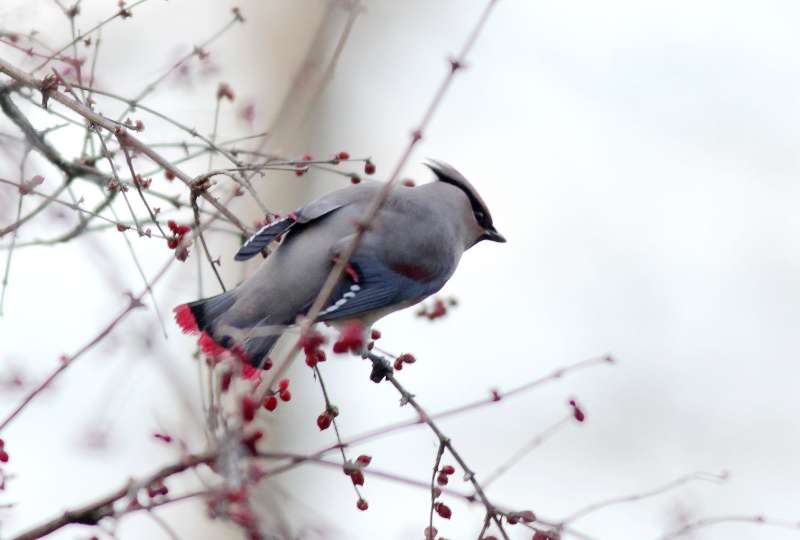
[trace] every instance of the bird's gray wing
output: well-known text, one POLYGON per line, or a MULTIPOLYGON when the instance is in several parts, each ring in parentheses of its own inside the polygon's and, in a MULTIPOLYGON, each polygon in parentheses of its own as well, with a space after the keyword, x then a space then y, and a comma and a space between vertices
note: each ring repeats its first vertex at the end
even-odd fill
POLYGON ((366 255, 355 255, 350 262, 350 270, 335 288, 326 308, 322 310, 317 320, 324 321, 351 318, 379 309, 405 303, 411 305, 440 290, 448 279, 450 275, 427 275, 422 268, 407 265, 393 268, 376 258, 366 255))
POLYGON ((235 260, 240 261, 246 260, 260 252, 271 242, 280 236, 288 233, 294 229, 296 234, 297 230, 303 225, 309 224, 327 215, 348 205, 370 199, 375 190, 379 188, 380 184, 376 182, 362 182, 361 184, 348 187, 334 191, 311 202, 280 220, 266 225, 250 237, 241 247, 235 256, 235 260))
POLYGON ((350 203, 340 197, 323 197, 291 213, 284 218, 264 226, 249 238, 240 248, 234 258, 238 261, 247 260, 263 250, 268 244, 282 235, 286 234, 298 225, 307 224, 324 216, 350 203))

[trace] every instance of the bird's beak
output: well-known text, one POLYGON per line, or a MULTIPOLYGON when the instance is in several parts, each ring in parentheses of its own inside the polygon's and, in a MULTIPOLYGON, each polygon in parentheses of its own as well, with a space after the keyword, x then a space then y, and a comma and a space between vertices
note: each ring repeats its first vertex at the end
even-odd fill
POLYGON ((506 238, 493 228, 485 230, 482 238, 486 240, 492 241, 500 243, 506 243, 506 238))

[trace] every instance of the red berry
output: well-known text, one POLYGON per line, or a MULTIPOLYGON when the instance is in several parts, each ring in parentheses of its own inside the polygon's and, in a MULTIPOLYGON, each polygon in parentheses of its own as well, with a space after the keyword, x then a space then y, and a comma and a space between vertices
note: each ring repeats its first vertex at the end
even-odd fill
POLYGON ((328 429, 332 422, 332 417, 326 412, 319 415, 317 419, 317 424, 318 428, 322 431, 328 429))
POLYGON ((400 371, 398 370, 402 370, 403 366, 403 364, 401 360, 400 359, 396 359, 394 363, 394 369, 400 371))
POLYGON ((172 437, 168 435, 159 433, 154 433, 154 438, 161 440, 166 443, 171 443, 172 441, 172 437))
POLYGON ((413 187, 415 186, 415 182, 411 179, 406 179, 402 181, 402 185, 406 187, 413 187))
POLYGON ((147 488, 148 497, 153 498, 159 495, 167 495, 169 491, 167 487, 163 483, 161 480, 157 480, 150 484, 147 488))
POLYGON ((350 157, 349 153, 345 151, 342 151, 338 153, 336 157, 341 160, 346 160, 350 158, 350 157))
POLYGON ((317 350, 311 352, 306 355, 306 363, 308 366, 313 368, 317 363, 326 361, 326 356, 323 350, 317 350))
POLYGON ((281 391, 279 394, 280 399, 285 402, 286 402, 290 401, 292 397, 291 392, 287 389, 288 390, 281 391))
POLYGON ((440 473, 437 477, 436 482, 440 485, 447 485, 449 481, 448 476, 440 473))
POLYGON ((281 391, 287 390, 289 386, 289 380, 287 379, 282 379, 278 384, 278 390, 281 391))
POLYGON ((227 370, 222 373, 221 377, 220 386, 223 393, 228 391, 229 388, 232 381, 233 376, 233 372, 231 370, 227 370))
POLYGON ((337 340, 334 345, 333 349, 335 353, 343 353, 349 351, 356 353, 360 352, 364 345, 364 339, 362 326, 356 322, 350 322, 342 330, 337 340))
POLYGON ((370 161, 366 161, 365 163, 364 170, 365 174, 370 175, 374 174, 376 170, 376 168, 374 164, 370 161))
POLYGON ((117 224, 116 227, 119 232, 123 232, 129 229, 130 227, 127 226, 122 224, 117 224))
POLYGON ((425 539, 426 540, 435 540, 437 533, 438 535, 438 530, 434 527, 426 527, 424 531, 425 539))
POLYGON ((529 511, 523 511, 519 513, 520 516, 522 520, 526 523, 531 523, 535 521, 536 519, 535 514, 531 511, 527 510, 529 511))
POLYGON ((223 82, 219 85, 217 93, 217 99, 227 98, 230 102, 234 100, 235 95, 232 89, 228 84, 223 82))
POLYGON ((320 346, 326 342, 325 337, 313 330, 311 330, 305 335, 301 337, 298 343, 298 347, 302 347, 306 355, 318 350, 320 346))
POLYGON ((585 419, 585 415, 581 408, 579 407, 574 399, 569 401, 569 405, 573 408, 573 415, 575 420, 582 423, 585 419))
POLYGON ((437 503, 434 508, 439 516, 445 519, 450 519, 452 515, 452 511, 448 506, 443 503, 437 503))
POLYGON ((302 161, 311 161, 313 160, 313 156, 310 154, 306 154, 302 156, 302 161))
POLYGON ((374 328, 371 332, 371 339, 373 340, 377 340, 381 338, 381 333, 379 330, 375 329, 374 328))
POLYGON ((354 470, 350 472, 350 478, 354 485, 359 486, 363 486, 365 481, 363 473, 359 470, 354 470))
POLYGON ((266 397, 263 405, 265 409, 270 410, 268 411, 273 411, 277 408, 278 402, 277 398, 273 395, 266 397))
POLYGON ((416 362, 416 360, 415 356, 409 353, 403 353, 405 354, 401 354, 398 358, 398 361, 405 363, 412 364, 416 362))
POLYGON ((170 181, 174 180, 176 176, 175 175, 171 170, 165 170, 165 178, 169 181, 170 181))
POLYGON ((249 422, 253 420, 255 416, 256 406, 254 401, 250 395, 243 395, 241 402, 241 409, 242 417, 244 422, 249 422))
POLYGON ((357 175, 355 174, 351 174, 350 176, 350 180, 352 184, 358 184, 361 182, 361 178, 357 175))
POLYGON ((447 465, 443 467, 442 466, 441 473, 442 473, 446 475, 451 475, 455 473, 455 468, 451 465, 447 465))
POLYGON ((356 505, 358 509, 362 511, 366 511, 367 510, 369 506, 367 501, 363 499, 359 499, 356 505))
POLYGON ((356 458, 356 463, 363 467, 364 467, 368 466, 371 462, 372 459, 371 456, 365 455, 359 455, 357 459, 356 458))
POLYGON ((5 463, 9 461, 9 457, 8 453, 4 450, 0 450, 0 462, 1 462, 5 463))

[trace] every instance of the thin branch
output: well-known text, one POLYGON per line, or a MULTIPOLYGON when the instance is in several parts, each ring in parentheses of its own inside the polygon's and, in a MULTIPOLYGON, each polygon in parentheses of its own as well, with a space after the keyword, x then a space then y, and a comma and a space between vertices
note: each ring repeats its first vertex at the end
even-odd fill
MULTIPOLYGON (((319 382, 326 408, 326 412, 331 415, 332 422, 343 464, 343 466, 348 463, 348 458, 346 454, 345 448, 342 444, 342 440, 337 419, 338 411, 331 401, 318 364, 313 367, 318 383, 319 382)), ((353 483, 353 487, 358 498, 362 500, 362 497, 358 486, 353 483)))
POLYGON ((449 437, 445 436, 438 426, 416 400, 414 396, 399 383, 391 370, 384 367, 390 364, 386 359, 367 351, 366 355, 375 364, 384 369, 383 373, 386 380, 390 382, 401 395, 401 404, 410 404, 418 414, 422 422, 428 425, 443 446, 448 450, 464 472, 464 478, 471 483, 477 496, 481 501, 505 540, 510 540, 503 526, 497 508, 490 502, 481 485, 477 480, 475 473, 470 469, 466 462, 454 446, 449 437))
POLYGON ((546 440, 573 420, 573 414, 570 413, 553 424, 540 433, 536 435, 523 446, 519 449, 493 471, 486 475, 483 485, 485 489, 529 453, 541 445, 546 440))
POLYGON ((625 503, 638 501, 660 495, 691 482, 700 481, 719 483, 724 482, 729 476, 725 473, 716 474, 701 471, 685 475, 658 487, 645 491, 629 495, 611 498, 591 504, 574 512, 560 522, 562 526, 573 522, 599 510, 612 506, 625 503))
MULTIPOLYGON (((458 415, 475 409, 494 404, 506 398, 516 396, 524 392, 529 391, 539 386, 559 379, 567 374, 590 367, 603 364, 610 364, 609 356, 590 358, 556 370, 545 376, 530 381, 503 393, 496 389, 489 397, 477 400, 430 415, 431 420, 436 421, 458 415)), ((359 444, 375 438, 423 424, 422 420, 419 417, 368 431, 349 439, 344 443, 350 446, 359 444)), ((320 455, 331 451, 336 448, 330 447, 319 451, 320 455)))
POLYGON ((698 530, 699 529, 721 524, 732 523, 748 523, 786 529, 795 529, 800 530, 800 521, 779 520, 766 517, 762 515, 756 515, 752 516, 726 516, 703 518, 688 522, 684 525, 664 535, 657 538, 657 540, 669 540, 680 537, 698 530))
MULTIPOLYGON (((6 294, 10 273, 12 260, 17 238, 17 227, 14 227, 12 237, 11 244, 7 255, 5 269, 3 274, 2 289, 0 292, 0 317, 4 316, 4 307, 6 294)), ((18 199, 15 222, 19 222, 22 210, 24 195, 20 192, 18 199)))
POLYGON ((95 31, 101 28, 116 18, 123 16, 129 16, 131 10, 135 7, 148 1, 149 0, 139 0, 128 6, 120 7, 118 11, 95 25, 88 30, 76 36, 67 44, 53 53, 49 59, 32 70, 35 72, 46 66, 54 57, 56 57, 73 45, 79 41, 84 39, 95 31))
POLYGON ((218 456, 215 452, 189 456, 178 462, 164 467, 152 474, 138 481, 130 480, 118 489, 107 495, 95 501, 74 510, 67 510, 61 515, 14 537, 14 540, 32 540, 43 537, 71 524, 96 525, 104 518, 114 516, 114 503, 130 496, 133 497, 139 489, 146 487, 173 475, 203 464, 212 464, 218 456))
MULTIPOLYGON (((63 93, 56 91, 41 90, 39 82, 28 74, 0 59, 0 72, 4 73, 17 81, 45 92, 53 99, 82 116, 94 124, 114 133, 121 129, 115 122, 99 114, 63 93)), ((145 155, 153 161, 172 173, 189 187, 192 187, 194 180, 184 172, 173 165, 167 160, 149 147, 132 134, 126 131, 125 136, 126 143, 140 153, 145 155)), ((243 233, 248 234, 249 230, 244 224, 215 198, 205 191, 200 194, 232 223, 238 227, 243 233)))
MULTIPOLYGON (((141 182, 137 181, 137 177, 129 151, 122 143, 120 146, 123 152, 131 174, 131 178, 133 178, 133 183, 152 221, 158 229, 162 236, 166 236, 166 235, 157 219, 155 214, 148 203, 143 193, 141 186, 141 182)), ((137 223, 135 219, 133 223, 137 223)))
MULTIPOLYGON (((0 424, 0 433, 4 430, 25 408, 34 399, 68 368, 71 364, 106 338, 127 315, 136 308, 143 307, 141 300, 157 282, 161 280, 176 259, 172 255, 168 260, 150 281, 150 285, 136 295, 131 295, 127 306, 96 335, 91 340, 70 356, 62 356, 58 367, 51 372, 43 381, 29 392, 22 400, 5 418, 0 424)), ((205 224, 184 237, 183 242, 187 245, 207 226, 216 219, 212 218, 205 224)))
POLYGON ((432 535, 429 533, 433 531, 433 517, 437 494, 436 492, 437 488, 435 484, 437 475, 445 449, 445 445, 440 441, 437 451, 432 472, 430 486, 430 497, 431 501, 429 510, 428 529, 429 532, 427 540, 434 540, 432 535))

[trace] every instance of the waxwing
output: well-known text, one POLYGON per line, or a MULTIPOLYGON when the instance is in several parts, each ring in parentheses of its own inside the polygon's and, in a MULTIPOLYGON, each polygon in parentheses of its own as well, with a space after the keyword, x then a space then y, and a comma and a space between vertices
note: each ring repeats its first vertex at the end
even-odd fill
MULTIPOLYGON (((260 253, 275 240, 281 243, 250 277, 235 288, 219 295, 178 306, 175 310, 176 320, 185 333, 201 333, 200 345, 207 351, 234 350, 255 367, 262 367, 278 338, 310 309, 339 254, 344 251, 356 233, 355 223, 363 217, 382 184, 371 180, 334 191, 304 206, 280 220, 265 225, 246 241, 235 256, 236 261, 246 260, 260 253)), ((432 161, 429 165, 437 180, 414 188, 402 186, 393 190, 362 239, 347 268, 316 321, 332 322, 357 321, 367 332, 375 321, 392 312, 414 305, 440 290, 453 274, 464 251, 482 240, 505 242, 505 238, 495 229, 489 210, 473 186, 455 169, 443 163, 432 161)))

